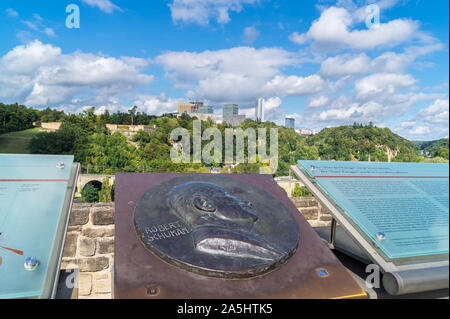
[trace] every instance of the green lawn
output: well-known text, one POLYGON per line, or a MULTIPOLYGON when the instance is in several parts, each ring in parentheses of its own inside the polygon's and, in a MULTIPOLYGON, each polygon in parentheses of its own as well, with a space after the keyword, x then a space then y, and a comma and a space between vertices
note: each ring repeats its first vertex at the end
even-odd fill
POLYGON ((0 153, 9 154, 29 154, 27 147, 29 143, 34 136, 40 132, 41 128, 35 128, 27 130, 16 132, 12 132, 0 135, 0 153))
POLYGON ((31 153, 26 149, 28 145, 31 140, 31 138, 26 138, 8 137, 0 136, 0 153, 9 154, 27 154, 31 153))
POLYGON ((0 135, 0 137, 13 137, 26 138, 30 139, 34 137, 36 135, 41 132, 42 129, 38 127, 36 128, 30 129, 22 131, 6 133, 7 134, 0 135))

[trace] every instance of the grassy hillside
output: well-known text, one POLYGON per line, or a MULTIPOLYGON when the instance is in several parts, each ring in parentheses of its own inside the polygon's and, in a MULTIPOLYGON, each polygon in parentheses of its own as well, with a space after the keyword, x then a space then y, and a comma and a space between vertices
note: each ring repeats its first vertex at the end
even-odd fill
POLYGON ((0 153, 11 154, 29 154, 28 146, 32 138, 40 132, 40 128, 31 129, 17 132, 12 132, 0 135, 0 153))

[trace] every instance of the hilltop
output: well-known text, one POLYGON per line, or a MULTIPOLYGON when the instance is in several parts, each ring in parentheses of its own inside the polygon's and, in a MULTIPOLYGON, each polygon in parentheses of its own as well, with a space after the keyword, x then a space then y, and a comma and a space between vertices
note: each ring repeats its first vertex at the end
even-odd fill
POLYGON ((324 129, 318 134, 308 139, 307 144, 316 146, 319 150, 319 155, 323 160, 358 161, 367 161, 369 158, 369 153, 372 161, 382 161, 415 162, 420 161, 420 152, 414 143, 393 133, 389 128, 379 128, 370 124, 364 125, 355 123, 353 126, 343 126, 324 129))

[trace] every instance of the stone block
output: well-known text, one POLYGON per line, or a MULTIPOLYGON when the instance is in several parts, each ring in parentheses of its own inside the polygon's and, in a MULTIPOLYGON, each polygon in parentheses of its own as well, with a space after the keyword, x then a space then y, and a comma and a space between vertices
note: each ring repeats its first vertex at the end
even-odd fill
POLYGON ((97 279, 94 284, 94 289, 95 293, 100 294, 107 293, 111 293, 111 285, 112 285, 110 277, 105 279, 97 279))
POLYGON ((114 224, 114 211, 113 207, 107 206, 103 206, 99 207, 96 207, 92 208, 92 221, 94 225, 110 225, 114 224))
POLYGON ((317 220, 319 215, 319 213, 318 208, 312 208, 308 207, 306 208, 299 208, 300 213, 308 220, 317 220))
POLYGON ((328 214, 321 214, 320 216, 320 220, 323 221, 327 221, 325 222, 332 221, 332 216, 328 214))
POLYGON ((77 261, 76 259, 68 258, 63 258, 61 262, 61 264, 60 269, 65 270, 69 269, 73 269, 78 268, 77 261))
POLYGON ((90 274, 80 274, 79 281, 79 295, 82 296, 87 296, 91 294, 92 290, 92 275, 90 274))
POLYGON ((114 228, 113 224, 108 226, 99 226, 87 227, 89 226, 84 227, 82 231, 82 235, 86 237, 93 238, 111 237, 114 236, 114 228))
POLYGON ((308 197, 294 197, 296 198, 291 198, 291 199, 296 207, 298 208, 305 207, 318 207, 318 203, 314 198, 308 197))
POLYGON ((93 258, 81 258, 77 260, 77 263, 81 272, 96 272, 107 269, 109 266, 109 259, 106 257, 97 257, 93 258))
POLYGON ((78 234, 76 233, 67 233, 65 241, 65 243, 63 251, 63 258, 70 257, 76 257, 77 243, 78 234))
POLYGON ((79 251, 80 255, 88 257, 93 256, 95 253, 96 247, 95 240, 90 238, 85 237, 81 237, 79 241, 79 251))
POLYGON ((82 207, 74 206, 71 212, 69 220, 69 226, 73 226, 84 225, 88 223, 89 221, 89 214, 90 208, 88 207, 82 207))
POLYGON ((98 248, 97 253, 100 254, 107 254, 114 253, 114 239, 112 238, 104 238, 102 239, 98 239, 97 244, 98 242, 98 248))

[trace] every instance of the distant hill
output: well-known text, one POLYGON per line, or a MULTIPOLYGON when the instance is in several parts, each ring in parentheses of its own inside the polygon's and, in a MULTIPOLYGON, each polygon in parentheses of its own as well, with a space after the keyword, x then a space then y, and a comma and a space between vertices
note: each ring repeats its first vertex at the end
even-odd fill
POLYGON ((431 157, 435 157, 439 156, 440 151, 444 148, 448 149, 449 147, 449 139, 447 139, 449 138, 431 141, 414 141, 414 143, 417 147, 417 148, 425 153, 429 153, 431 157))
POLYGON ((370 153, 371 161, 386 161, 415 162, 420 161, 420 152, 414 143, 395 134, 388 128, 379 128, 372 125, 367 125, 355 124, 352 126, 343 126, 325 129, 315 136, 308 138, 307 144, 311 146, 316 146, 319 151, 319 156, 324 160, 332 159, 344 161, 367 161, 370 153))

